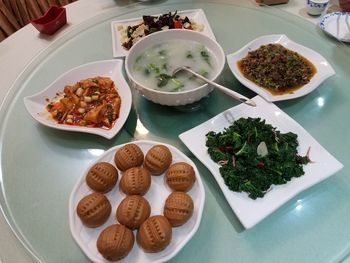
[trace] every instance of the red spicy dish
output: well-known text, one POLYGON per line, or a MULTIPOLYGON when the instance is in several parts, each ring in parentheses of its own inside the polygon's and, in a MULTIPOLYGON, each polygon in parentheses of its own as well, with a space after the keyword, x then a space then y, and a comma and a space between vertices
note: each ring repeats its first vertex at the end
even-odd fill
POLYGON ((119 115, 121 103, 121 99, 116 89, 113 81, 108 77, 97 76, 79 81, 73 85, 66 85, 62 94, 56 94, 60 97, 63 96, 62 98, 52 101, 48 100, 46 108, 54 120, 61 124, 89 127, 98 127, 107 129, 111 129, 119 115))

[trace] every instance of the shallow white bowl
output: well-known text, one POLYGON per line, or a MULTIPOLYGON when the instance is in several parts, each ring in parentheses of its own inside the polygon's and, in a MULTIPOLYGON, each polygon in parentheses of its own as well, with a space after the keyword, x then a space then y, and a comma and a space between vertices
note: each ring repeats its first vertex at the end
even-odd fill
MULTIPOLYGON (((163 251, 156 253, 145 253, 136 241, 136 230, 133 231, 135 236, 135 242, 130 254, 118 262, 129 263, 149 263, 164 262, 169 260, 173 257, 186 245, 196 232, 200 224, 204 206, 205 198, 205 192, 201 177, 195 164, 188 157, 175 147, 170 145, 153 141, 141 140, 131 142, 138 145, 142 150, 144 154, 153 146, 159 144, 165 145, 170 149, 173 159, 172 163, 181 162, 186 162, 192 166, 195 170, 196 180, 191 190, 187 192, 192 198, 194 205, 194 209, 192 217, 182 226, 172 228, 172 239, 169 245, 163 251)), ((119 171, 118 181, 116 186, 109 192, 106 195, 112 206, 112 212, 106 223, 99 227, 95 228, 89 228, 83 225, 76 212, 77 205, 83 197, 93 192, 87 185, 85 179, 87 172, 95 163, 104 161, 114 164, 114 156, 116 151, 126 144, 122 144, 111 148, 102 155, 92 164, 87 169, 77 182, 72 190, 69 201, 69 223, 72 236, 79 246, 90 260, 97 263, 108 263, 109 261, 103 258, 97 249, 96 244, 97 239, 101 231, 108 226, 117 223, 115 216, 117 206, 126 196, 119 188, 120 179, 123 174, 119 171)), ((164 179, 164 174, 157 176, 152 176, 152 181, 150 189, 144 196, 149 202, 151 206, 151 216, 156 215, 163 214, 163 207, 166 199, 172 191, 167 185, 164 179)))
POLYGON ((306 95, 314 90, 326 79, 335 74, 334 70, 327 60, 321 55, 313 50, 291 41, 287 36, 275 34, 277 35, 268 35, 257 38, 246 45, 236 52, 227 56, 227 60, 229 67, 234 75, 243 85, 252 90, 270 102, 285 100, 296 98, 306 95), (289 94, 278 95, 274 95, 245 77, 238 68, 237 62, 247 56, 248 52, 258 49, 262 45, 270 44, 271 43, 279 44, 290 50, 295 51, 307 59, 316 67, 317 71, 310 81, 310 82, 289 94))
POLYGON ((211 80, 215 80, 219 76, 223 69, 225 62, 225 55, 223 49, 216 41, 205 35, 194 31, 183 29, 175 29, 177 30, 160 31, 147 36, 138 41, 130 50, 126 58, 125 63, 126 72, 131 82, 132 87, 139 91, 143 96, 152 101, 159 104, 171 106, 176 106, 189 104, 199 100, 209 94, 213 88, 206 84, 194 89, 186 91, 174 92, 167 92, 156 90, 146 86, 135 79, 132 72, 132 68, 136 58, 146 50, 154 45, 170 40, 173 41, 183 40, 194 41, 201 43, 211 50, 216 58, 217 62, 217 66, 211 80))
POLYGON ((24 98, 24 103, 27 110, 33 118, 42 124, 49 127, 61 130, 78 132, 82 132, 99 135, 109 139, 115 136, 123 126, 129 114, 131 108, 132 98, 130 89, 122 73, 123 60, 103 60, 85 64, 70 70, 59 77, 44 90, 36 94, 24 98), (69 84, 71 85, 83 79, 94 77, 101 76, 109 77, 113 80, 117 90, 121 98, 121 106, 119 116, 114 125, 111 129, 108 129, 59 124, 54 120, 46 109, 47 102, 46 99, 51 99, 55 97, 58 92, 63 92, 64 87, 69 84))

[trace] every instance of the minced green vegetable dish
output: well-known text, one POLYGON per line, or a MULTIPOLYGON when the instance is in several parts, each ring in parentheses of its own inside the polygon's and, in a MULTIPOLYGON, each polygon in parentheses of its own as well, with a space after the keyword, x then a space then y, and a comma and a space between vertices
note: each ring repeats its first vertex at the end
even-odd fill
POLYGON ((212 131, 206 135, 207 139, 206 144, 209 154, 214 161, 221 165, 220 172, 226 184, 230 190, 240 192, 247 192, 250 198, 254 199, 263 197, 274 183, 276 185, 286 183, 294 177, 300 177, 305 173, 302 166, 310 162, 308 155, 304 156, 298 155, 297 147, 298 147, 297 135, 291 132, 286 133, 282 133, 272 126, 259 118, 240 118, 222 132, 216 133, 212 131))

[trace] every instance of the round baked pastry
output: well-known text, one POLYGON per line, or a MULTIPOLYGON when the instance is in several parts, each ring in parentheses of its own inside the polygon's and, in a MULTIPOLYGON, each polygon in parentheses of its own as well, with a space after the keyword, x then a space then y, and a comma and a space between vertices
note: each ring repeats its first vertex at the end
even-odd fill
POLYGON ((86 196, 80 200, 77 206, 77 213, 80 218, 84 224, 88 227, 93 227, 91 228, 97 227, 105 223, 111 213, 111 205, 108 199, 101 193, 95 192, 86 196))
POLYGON ((171 165, 168 170, 166 174, 166 181, 170 188, 176 191, 181 191, 185 192, 189 191, 192 187, 195 181, 195 172, 192 166, 187 163, 183 162, 179 162, 171 165))
POLYGON ((145 157, 144 167, 150 171, 152 175, 159 175, 165 172, 168 168, 170 165, 172 161, 172 155, 169 149, 169 148, 164 145, 155 145, 148 151, 145 157))
POLYGON ((132 230, 139 228, 142 223, 149 217, 151 212, 151 208, 149 203, 146 199, 141 196, 137 195, 131 195, 124 198, 117 208, 116 216, 118 221, 132 230))
POLYGON ((187 194, 183 192, 174 192, 170 194, 166 200, 164 207, 164 215, 168 220, 173 227, 180 226, 186 223, 191 217, 192 216, 194 207, 192 198, 187 194))
POLYGON ((102 254, 102 256, 108 260, 113 261, 119 260, 123 258, 128 255, 132 248, 134 244, 135 239, 132 231, 126 227, 122 225, 118 224, 114 224, 104 229, 100 234, 98 238, 96 243, 98 251, 102 254))
POLYGON ((125 171, 121 179, 120 183, 120 187, 123 192, 128 195, 144 195, 149 189, 151 185, 151 176, 150 172, 146 169, 142 167, 132 167, 125 171))
POLYGON ((168 220, 164 216, 160 215, 156 215, 148 218, 140 227, 137 234, 137 240, 139 245, 143 248, 145 252, 150 252, 152 253, 161 251, 166 248, 169 244, 171 240, 172 236, 172 228, 168 220))
POLYGON ((118 178, 118 172, 116 168, 111 164, 107 162, 99 162, 92 166, 90 170, 88 172, 86 176, 86 182, 89 187, 93 190, 99 192, 105 193, 109 191, 114 187, 117 182, 118 178))
POLYGON ((130 168, 132 167, 141 166, 144 160, 144 156, 142 151, 140 147, 134 143, 130 143, 125 145, 118 150, 115 154, 114 159, 116 165, 121 171, 125 171, 130 168))

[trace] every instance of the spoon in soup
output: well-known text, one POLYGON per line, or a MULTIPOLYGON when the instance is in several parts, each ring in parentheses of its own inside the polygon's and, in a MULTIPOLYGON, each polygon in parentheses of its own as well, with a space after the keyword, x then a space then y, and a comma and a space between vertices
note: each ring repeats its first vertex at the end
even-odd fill
POLYGON ((173 76, 175 76, 178 72, 182 71, 186 71, 190 73, 200 79, 210 84, 225 94, 241 102, 254 107, 256 106, 256 103, 252 100, 232 90, 214 82, 206 78, 189 68, 189 67, 182 66, 177 68, 173 71, 172 77, 173 76))

